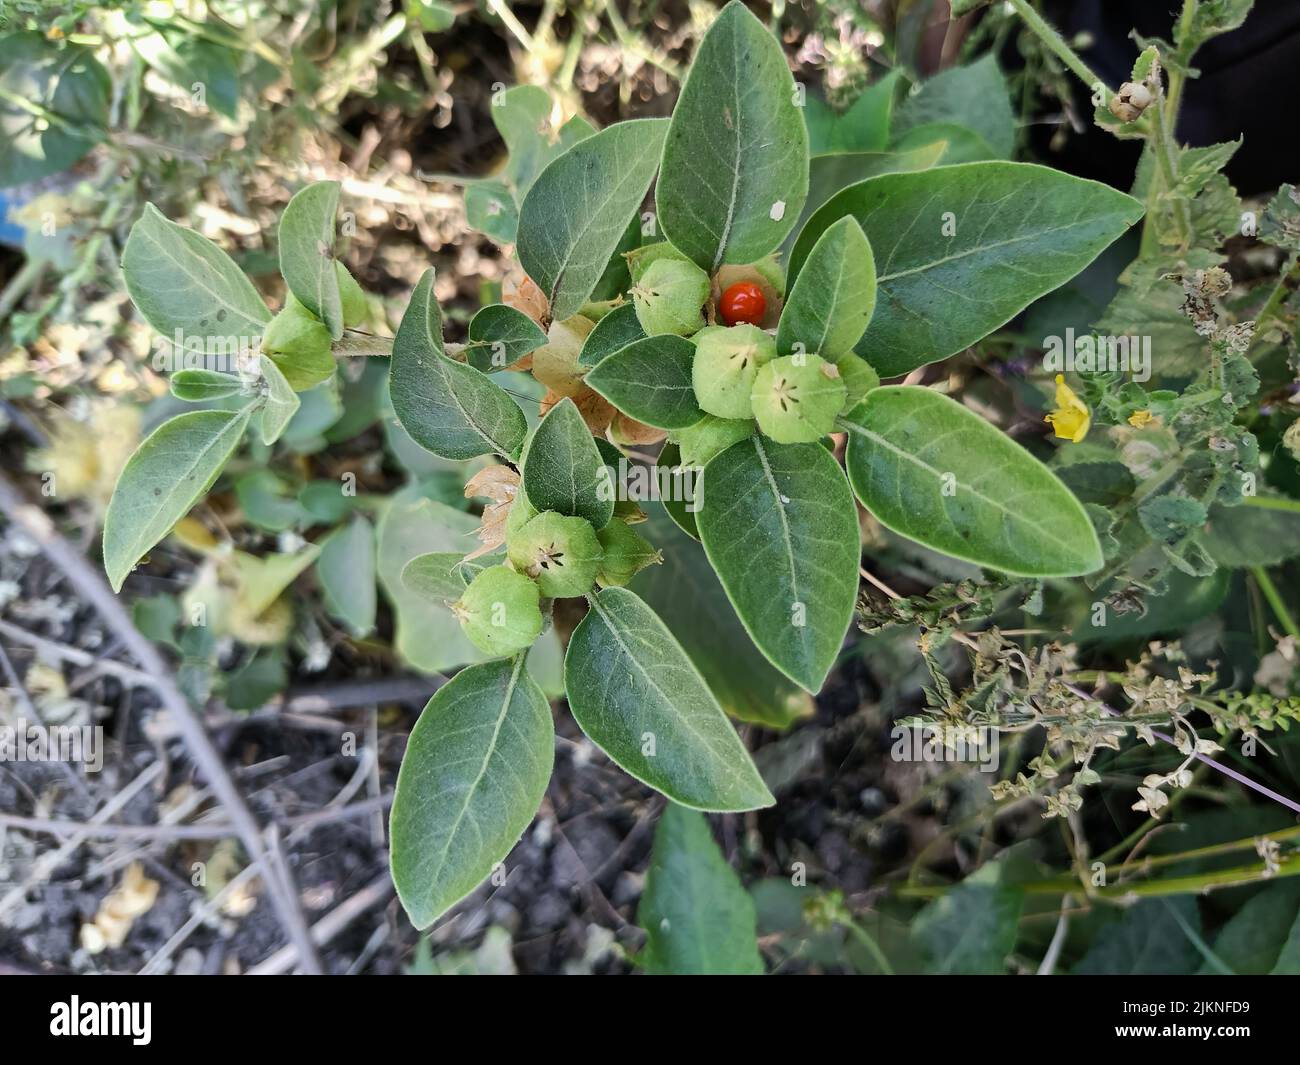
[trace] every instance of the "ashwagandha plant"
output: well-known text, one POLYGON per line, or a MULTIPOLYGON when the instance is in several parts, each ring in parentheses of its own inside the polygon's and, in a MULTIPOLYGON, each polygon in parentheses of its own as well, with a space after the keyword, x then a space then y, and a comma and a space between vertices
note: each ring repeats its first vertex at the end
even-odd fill
MULTIPOLYGON (((666 507, 685 534, 698 539, 748 637, 777 672, 808 693, 820 690, 842 646, 858 596, 861 539, 855 498, 887 528, 953 557, 1026 578, 1082 576, 1103 567, 1102 547, 1084 505, 1045 465, 969 409, 931 388, 878 384, 968 348, 1076 274, 1144 214, 1132 196, 1037 165, 990 160, 870 177, 809 205, 809 141, 798 87, 775 38, 739 1, 725 7, 701 43, 671 118, 564 127, 571 143, 513 188, 518 258, 529 279, 511 301, 479 310, 464 346, 447 346, 430 271, 417 286, 390 348, 392 410, 416 444, 450 461, 495 456, 467 490, 490 499, 476 553, 427 552, 405 565, 403 585, 449 605, 483 660, 462 670, 434 696, 412 733, 392 804, 393 879, 412 922, 425 928, 484 879, 517 841, 538 808, 552 768, 554 732, 548 701, 524 663, 560 598, 587 601, 564 655, 564 686, 570 710, 587 736, 624 770, 680 805, 703 811, 751 811, 774 801, 712 689, 663 619, 625 584, 659 554, 633 527, 643 515, 615 480, 623 457, 666 438, 660 465, 702 469, 691 504, 666 507), (492 374, 526 367, 549 391, 536 426, 492 374), (831 434, 847 437, 841 466, 831 434), (655 212, 641 217, 653 184, 655 212)), ((320 182, 295 195, 280 223, 280 267, 291 296, 275 318, 237 267, 210 243, 148 209, 133 231, 122 262, 135 306, 164 335, 233 332, 262 338, 252 378, 183 370, 172 383, 182 397, 243 396, 232 408, 183 413, 154 431, 125 468, 104 522, 104 562, 114 588, 210 487, 247 433, 273 444, 306 391, 334 375, 336 354, 375 348, 355 329, 362 294, 332 255, 339 186, 320 182)))

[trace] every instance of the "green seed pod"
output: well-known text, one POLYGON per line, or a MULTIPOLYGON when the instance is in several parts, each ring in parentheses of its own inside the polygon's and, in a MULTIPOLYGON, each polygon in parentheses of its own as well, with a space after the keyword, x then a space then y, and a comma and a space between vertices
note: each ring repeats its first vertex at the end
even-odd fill
POLYGON ((512 655, 529 648, 541 632, 543 623, 539 605, 541 596, 538 585, 528 578, 504 565, 495 565, 482 570, 476 575, 452 609, 466 635, 475 646, 494 657, 512 655))
POLYGON ((748 323, 734 326, 710 326, 701 330, 694 338, 696 349, 692 367, 693 386, 698 404, 706 412, 722 419, 747 419, 752 416, 751 393, 759 368, 776 356, 775 340, 761 329, 748 323))
POLYGON ((548 331, 548 343, 532 352, 532 375, 549 389, 563 396, 576 397, 583 389, 583 376, 588 368, 579 365, 578 358, 586 338, 594 328, 595 322, 581 315, 576 315, 568 319, 552 323, 548 331))
POLYGON ((507 541, 513 536, 529 521, 540 513, 533 507, 524 494, 521 485, 507 515, 505 530, 507 541))
POLYGON ((295 391, 304 391, 329 378, 335 372, 335 363, 331 349, 331 339, 327 327, 289 293, 284 307, 267 326, 261 342, 261 350, 271 358, 295 391))
POLYGON ((772 360, 761 368, 755 381, 752 395, 754 415, 763 434, 780 443, 812 443, 833 430, 835 417, 844 406, 847 390, 837 368, 815 354, 798 354, 772 360))
POLYGON ((685 336, 692 335, 704 326, 702 308, 709 296, 709 279, 707 274, 693 263, 671 258, 660 258, 648 265, 641 279, 631 290, 639 323, 648 336, 669 333, 685 336))
POLYGON ((877 372, 864 359, 850 352, 842 355, 835 363, 847 390, 844 411, 850 410, 863 400, 868 392, 879 386, 880 380, 877 372))
POLYGON ((507 542, 507 558, 517 571, 535 579, 543 595, 549 598, 577 597, 588 593, 596 578, 603 552, 592 524, 581 518, 565 516, 547 510, 526 522, 507 542))
POLYGON ((344 325, 348 327, 363 326, 369 319, 369 305, 364 292, 349 270, 340 262, 335 259, 335 264, 340 293, 344 325))
POLYGON ((638 571, 650 565, 662 562, 662 553, 621 521, 613 520, 596 534, 604 552, 596 578, 601 587, 626 585, 638 571))
POLYGON ((672 439, 678 444, 681 464, 685 466, 704 466, 713 457, 733 444, 750 436, 756 430, 753 419, 735 420, 718 418, 707 414, 701 421, 690 427, 674 433, 672 439))

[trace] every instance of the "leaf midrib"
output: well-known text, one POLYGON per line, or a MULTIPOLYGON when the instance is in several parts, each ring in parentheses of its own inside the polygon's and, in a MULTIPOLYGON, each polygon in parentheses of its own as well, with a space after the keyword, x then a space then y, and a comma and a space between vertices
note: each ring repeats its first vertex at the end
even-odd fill
MULTIPOLYGON (((590 605, 607 629, 620 650, 660 697, 670 713, 716 757, 719 753, 712 739, 699 732, 687 716, 677 709, 676 702, 668 696, 639 661, 637 657, 623 640, 614 624, 613 615, 599 603, 600 596, 590 596, 589 601, 590 605)), ((721 758, 722 763, 731 778, 743 785, 740 774, 729 764, 726 758, 721 758)), ((682 652, 698 684, 707 692, 707 686, 690 661, 682 652)))
POLYGON ((525 656, 521 654, 516 656, 501 708, 494 724, 493 733, 486 750, 483 761, 474 780, 465 793, 465 797, 447 834, 443 847, 434 867, 439 870, 443 868, 452 845, 476 793, 486 774, 487 768, 496 749, 501 730, 511 705, 518 680, 524 664, 525 656))
MULTIPOLYGON (((847 419, 837 419, 840 427, 851 433, 873 441, 894 454, 906 459, 935 477, 941 479, 942 472, 915 456, 896 446, 883 436, 847 419)), ((1014 510, 968 485, 964 485, 966 492, 997 510, 1014 521, 1027 524, 1036 530, 1049 542, 1059 543, 1057 536, 1027 514, 1014 510)))
MULTIPOLYGON (((185 263, 170 254, 166 246, 148 229, 141 233, 159 252, 163 258, 170 262, 183 273, 186 278, 214 299, 218 305, 231 311, 247 323, 252 325, 261 333, 269 319, 258 320, 253 318, 243 309, 231 303, 216 291, 205 284, 199 276, 188 271, 185 263)), ((191 251, 192 256, 198 254, 191 251)))

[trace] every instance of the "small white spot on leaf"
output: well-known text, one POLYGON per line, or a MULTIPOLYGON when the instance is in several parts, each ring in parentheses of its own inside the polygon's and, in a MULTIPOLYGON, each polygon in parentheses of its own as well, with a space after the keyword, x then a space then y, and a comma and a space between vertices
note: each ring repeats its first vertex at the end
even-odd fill
POLYGON ((785 201, 779 201, 774 202, 770 210, 770 218, 774 221, 780 221, 784 216, 786 205, 785 201))

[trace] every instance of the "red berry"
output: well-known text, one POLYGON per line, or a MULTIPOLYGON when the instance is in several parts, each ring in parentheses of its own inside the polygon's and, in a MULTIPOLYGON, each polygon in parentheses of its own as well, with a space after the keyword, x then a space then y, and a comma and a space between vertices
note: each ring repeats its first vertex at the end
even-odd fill
POLYGON ((742 281, 729 286, 723 293, 719 302, 719 311, 724 322, 729 326, 744 323, 760 325, 766 312, 766 298, 760 286, 754 282, 742 281))

